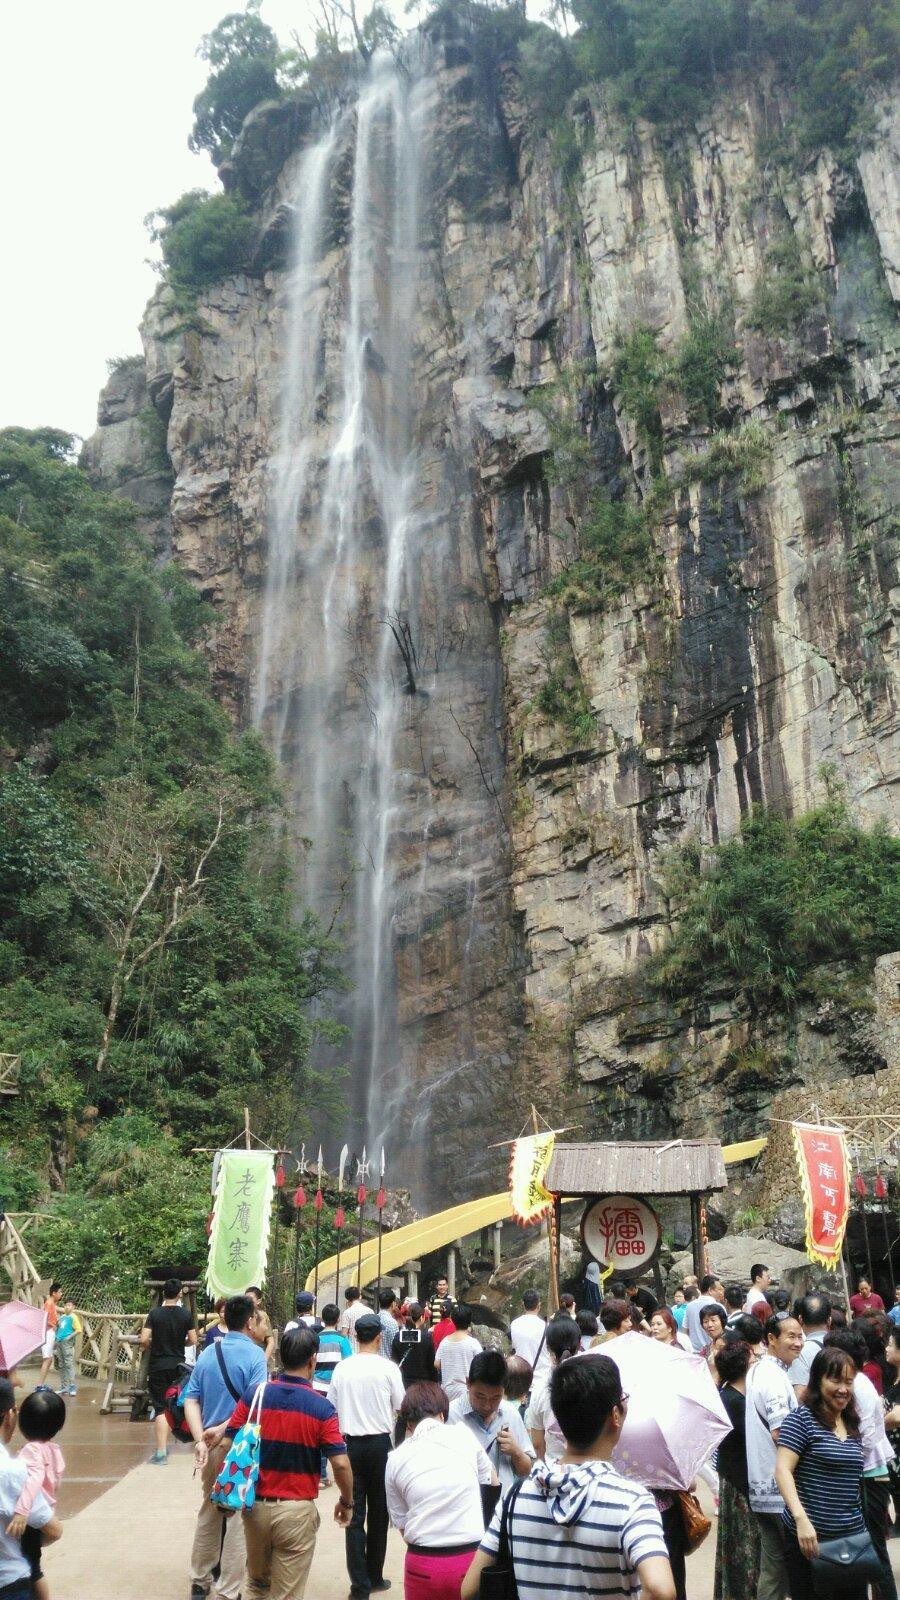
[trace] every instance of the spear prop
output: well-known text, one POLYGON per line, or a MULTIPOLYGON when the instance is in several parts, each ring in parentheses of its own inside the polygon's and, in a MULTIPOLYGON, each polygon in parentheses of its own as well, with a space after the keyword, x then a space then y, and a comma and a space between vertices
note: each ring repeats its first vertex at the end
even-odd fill
POLYGON ((341 1151, 339 1162, 338 1185, 338 1203, 334 1218, 334 1225, 336 1232, 336 1256, 334 1302, 339 1305, 340 1274, 342 1233, 345 1223, 345 1215, 342 1202, 342 1193, 344 1181, 345 1168, 349 1153, 348 1147, 345 1143, 341 1151))
POLYGON ((363 1216, 367 1194, 365 1184, 365 1180, 368 1170, 368 1164, 366 1160, 366 1151, 364 1145, 362 1155, 358 1162, 357 1180, 358 1228, 357 1255, 357 1285, 361 1287, 362 1266, 363 1216))
POLYGON ((321 1217, 323 1202, 322 1182, 323 1164, 322 1148, 320 1144, 318 1152, 317 1175, 317 1187, 314 1200, 315 1214, 314 1252, 315 1259, 314 1270, 314 1300, 317 1300, 318 1293, 321 1217))
POLYGON ((892 1293, 896 1291, 896 1285, 891 1250, 887 1213, 888 1186, 885 1178, 879 1169, 874 1184, 875 1194, 880 1203, 885 1243, 886 1264, 891 1277, 892 1293))
POLYGON ((377 1278, 376 1297, 376 1304, 380 1299, 382 1268, 383 1211, 386 1201, 386 1196, 384 1183, 385 1171, 385 1157, 384 1148, 382 1148, 380 1166, 380 1180, 375 1202, 378 1216, 377 1278))
POLYGON ((302 1176, 305 1165, 305 1143, 301 1149, 301 1155, 298 1170, 298 1183, 293 1198, 295 1213, 294 1236, 293 1287, 293 1300, 295 1304, 298 1290, 300 1227, 300 1212, 306 1204, 306 1196, 302 1180, 302 1176))
POLYGON ((276 1164, 275 1176, 276 1197, 275 1206, 272 1275, 272 1282, 270 1299, 276 1323, 280 1323, 278 1303, 279 1293, 279 1281, 278 1277, 281 1192, 285 1183, 285 1169, 280 1155, 276 1164))
POLYGON ((873 1274, 871 1250, 866 1209, 866 1203, 867 1187, 862 1172, 858 1168, 855 1180, 855 1186, 859 1202, 859 1208, 862 1219, 868 1269, 869 1282, 873 1285, 873 1274))

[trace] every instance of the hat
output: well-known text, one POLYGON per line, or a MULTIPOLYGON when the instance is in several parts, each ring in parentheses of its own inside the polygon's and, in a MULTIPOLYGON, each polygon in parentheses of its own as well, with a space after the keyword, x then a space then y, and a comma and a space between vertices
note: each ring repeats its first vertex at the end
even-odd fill
POLYGON ((377 1316, 369 1314, 361 1317, 357 1320, 354 1331, 358 1342, 365 1344, 371 1342, 383 1332, 382 1324, 377 1316))
POLYGON ((295 1304, 298 1313, 308 1313, 313 1309, 315 1302, 314 1296, 310 1291, 303 1290, 296 1295, 295 1304))

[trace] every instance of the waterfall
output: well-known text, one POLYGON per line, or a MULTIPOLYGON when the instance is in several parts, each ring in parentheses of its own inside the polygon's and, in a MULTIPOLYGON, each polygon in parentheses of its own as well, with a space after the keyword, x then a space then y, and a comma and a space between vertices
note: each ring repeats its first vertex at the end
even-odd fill
POLYGON ((413 689, 397 641, 415 608, 417 552, 411 332, 415 310, 419 187, 419 142, 409 82, 390 58, 374 59, 353 107, 301 160, 293 200, 296 222, 288 281, 283 383, 276 453, 270 462, 268 556, 254 692, 254 719, 271 744, 291 794, 299 835, 311 841, 301 899, 345 933, 349 957, 350 1097, 357 1135, 372 1144, 384 1137, 393 1056, 391 925, 393 894, 392 835, 403 806, 395 766, 397 735, 413 689), (333 248, 329 208, 352 129, 352 176, 344 253, 333 248))

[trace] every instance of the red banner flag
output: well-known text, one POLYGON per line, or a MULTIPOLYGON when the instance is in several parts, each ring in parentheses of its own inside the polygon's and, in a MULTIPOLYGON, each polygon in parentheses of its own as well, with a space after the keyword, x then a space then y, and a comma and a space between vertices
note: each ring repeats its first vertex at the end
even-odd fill
POLYGON ((849 1168, 844 1133, 838 1129, 794 1122, 792 1129, 805 1206, 807 1255, 827 1268, 834 1269, 840 1261, 850 1204, 849 1168))

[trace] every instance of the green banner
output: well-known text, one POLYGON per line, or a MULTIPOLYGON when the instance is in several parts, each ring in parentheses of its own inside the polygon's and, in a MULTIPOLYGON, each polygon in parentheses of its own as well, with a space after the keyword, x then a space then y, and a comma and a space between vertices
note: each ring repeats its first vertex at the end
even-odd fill
POLYGON ((273 1155, 269 1152, 228 1149, 220 1153, 207 1272, 207 1289, 212 1298, 242 1294, 249 1285, 263 1285, 265 1278, 272 1199, 274 1187, 273 1155))

